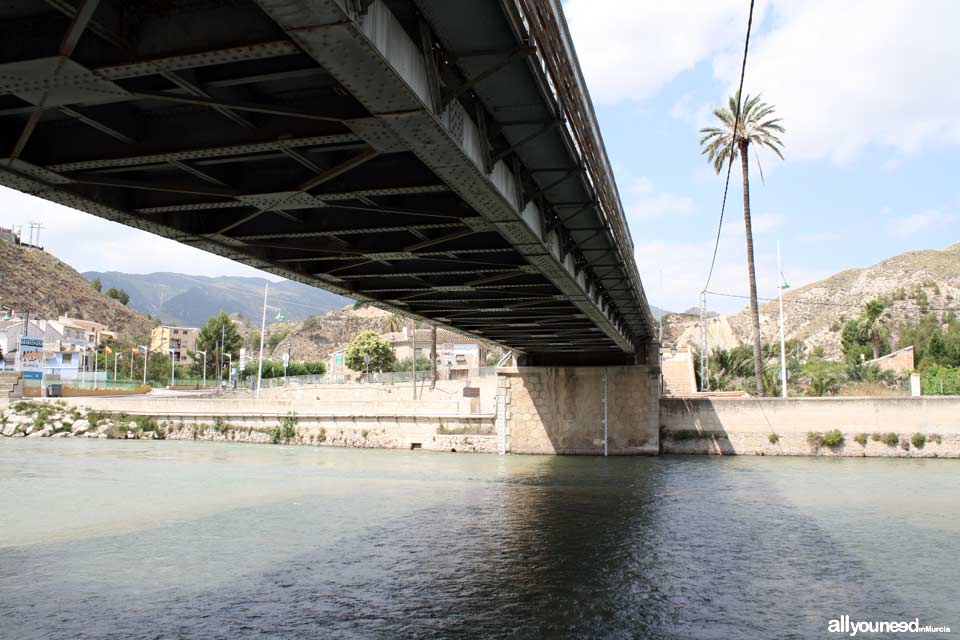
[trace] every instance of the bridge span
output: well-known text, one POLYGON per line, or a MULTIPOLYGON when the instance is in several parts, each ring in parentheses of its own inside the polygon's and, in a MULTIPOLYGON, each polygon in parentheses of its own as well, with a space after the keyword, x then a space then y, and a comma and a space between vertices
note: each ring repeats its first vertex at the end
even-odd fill
POLYGON ((608 158, 558 0, 9 0, 0 4, 0 184, 243 262, 254 267, 461 331, 513 349, 530 365, 621 365, 648 362, 654 324, 634 261, 632 242, 608 158))

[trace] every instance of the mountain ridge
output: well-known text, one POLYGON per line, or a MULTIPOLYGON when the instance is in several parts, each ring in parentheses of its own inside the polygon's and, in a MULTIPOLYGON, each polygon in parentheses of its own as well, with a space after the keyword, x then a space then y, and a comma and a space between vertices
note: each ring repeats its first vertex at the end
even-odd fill
MULTIPOLYGON (((157 316, 164 322, 189 326, 200 326, 211 316, 222 310, 250 320, 259 320, 262 310, 264 286, 269 284, 268 304, 273 307, 279 307, 287 320, 301 320, 311 315, 322 315, 351 303, 349 299, 318 288, 287 280, 277 282, 254 276, 213 276, 186 274, 168 271, 145 274, 133 274, 115 271, 88 271, 83 274, 89 281, 99 277, 104 290, 112 287, 125 290, 130 296, 129 306, 142 312, 157 316)), ((268 314, 268 322, 274 322, 277 316, 274 312, 268 314)))

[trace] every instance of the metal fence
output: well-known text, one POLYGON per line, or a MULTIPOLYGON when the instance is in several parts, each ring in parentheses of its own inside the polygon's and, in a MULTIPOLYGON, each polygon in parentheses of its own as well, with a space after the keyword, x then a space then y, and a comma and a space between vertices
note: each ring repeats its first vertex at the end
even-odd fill
MULTIPOLYGON (((410 383, 413 379, 413 371, 401 372, 370 372, 369 377, 364 373, 359 374, 357 379, 350 381, 343 375, 328 374, 320 375, 291 376, 284 378, 264 378, 261 382, 261 389, 284 387, 293 387, 320 384, 344 384, 348 382, 376 384, 399 384, 410 383)), ((473 378, 495 375, 496 367, 480 367, 480 368, 453 370, 455 377, 441 376, 439 380, 465 380, 473 378)), ((256 389, 256 376, 249 376, 237 386, 241 388, 256 389)), ((433 374, 428 370, 416 372, 416 382, 429 382, 433 374)))

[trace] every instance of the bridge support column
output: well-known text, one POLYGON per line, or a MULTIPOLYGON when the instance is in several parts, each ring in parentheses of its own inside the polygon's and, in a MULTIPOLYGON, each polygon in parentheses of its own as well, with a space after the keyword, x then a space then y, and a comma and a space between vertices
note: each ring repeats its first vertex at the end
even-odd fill
POLYGON ((627 366, 593 367, 515 367, 498 369, 497 426, 502 452, 542 454, 625 455, 656 455, 659 451, 659 372, 654 364, 627 366))

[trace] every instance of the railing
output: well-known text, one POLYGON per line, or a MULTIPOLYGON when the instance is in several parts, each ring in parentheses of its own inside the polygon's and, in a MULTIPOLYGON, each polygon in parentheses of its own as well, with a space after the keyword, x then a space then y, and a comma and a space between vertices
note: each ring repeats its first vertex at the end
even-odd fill
MULTIPOLYGON (((318 384, 344 384, 348 383, 369 384, 397 384, 410 383, 413 378, 413 372, 409 371, 401 372, 371 372, 368 377, 365 372, 357 374, 357 379, 350 381, 343 375, 326 374, 322 375, 291 376, 284 378, 264 378, 261 382, 261 389, 284 387, 293 387, 318 384)), ((441 371, 440 381, 451 380, 467 380, 473 378, 495 375, 496 366, 454 370, 450 372, 441 371), (454 373, 455 377, 450 377, 448 373, 454 373)), ((256 389, 256 377, 249 376, 237 386, 247 389, 256 389)), ((433 374, 428 370, 416 372, 416 382, 429 382, 433 374)))

